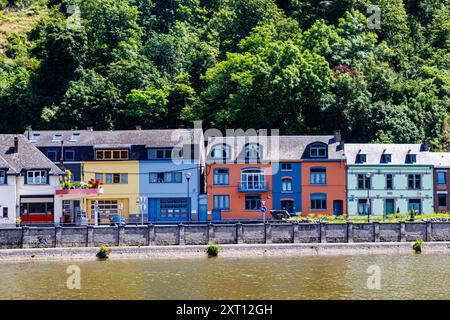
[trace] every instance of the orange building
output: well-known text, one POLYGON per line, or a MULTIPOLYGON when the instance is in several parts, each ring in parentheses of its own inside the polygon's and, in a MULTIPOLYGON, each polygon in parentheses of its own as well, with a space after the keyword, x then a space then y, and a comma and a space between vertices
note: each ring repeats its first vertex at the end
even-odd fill
MULTIPOLYGON (((271 188, 272 190, 271 167, 270 163, 252 164, 239 163, 237 164, 207 164, 207 180, 208 208, 220 209, 221 219, 263 219, 264 216, 260 208, 264 205, 267 209, 266 217, 270 218, 269 210, 272 210, 271 188)), ((219 220, 216 216, 213 220, 219 220)), ((210 218, 213 219, 212 212, 210 218)))
POLYGON ((302 164, 302 216, 307 216, 308 214, 333 215, 343 215, 347 213, 346 200, 346 168, 345 161, 310 161, 304 161, 302 164), (322 184, 316 183, 315 176, 317 171, 325 173, 326 177, 322 184))
POLYGON ((208 211, 210 220, 239 219, 254 219, 271 218, 270 210, 287 210, 290 214, 341 215, 346 214, 346 162, 339 131, 335 131, 334 135, 324 136, 278 136, 274 137, 258 136, 245 136, 208 139, 207 156, 207 179, 208 211), (267 209, 265 215, 260 211, 263 206, 267 209))
POLYGON ((333 136, 308 136, 308 143, 304 148, 301 165, 302 201, 302 216, 307 216, 308 214, 323 215, 334 215, 338 216, 347 214, 346 177, 346 163, 343 145, 339 131, 335 131, 333 136))
POLYGON ((208 211, 208 219, 213 220, 238 219, 256 219, 271 218, 269 212, 272 208, 272 199, 271 195, 272 185, 272 168, 267 156, 267 148, 266 138, 241 136, 240 137, 214 138, 208 140, 207 157, 207 177, 208 211), (261 210, 262 206, 267 208, 265 215, 261 210))

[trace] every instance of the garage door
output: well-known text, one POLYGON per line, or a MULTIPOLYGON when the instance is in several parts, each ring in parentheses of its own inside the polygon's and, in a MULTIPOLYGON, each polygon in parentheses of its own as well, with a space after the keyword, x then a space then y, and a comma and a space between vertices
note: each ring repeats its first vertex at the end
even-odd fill
POLYGON ((189 203, 187 198, 149 198, 149 216, 150 222, 156 222, 160 221, 164 222, 177 222, 188 221, 189 217, 189 210, 188 203, 189 203))

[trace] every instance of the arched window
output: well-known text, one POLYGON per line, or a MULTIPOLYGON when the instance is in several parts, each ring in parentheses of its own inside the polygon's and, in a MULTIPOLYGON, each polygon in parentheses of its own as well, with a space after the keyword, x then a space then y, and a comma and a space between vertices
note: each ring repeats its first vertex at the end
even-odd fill
POLYGON ((248 159, 260 159, 262 155, 262 147, 258 144, 249 144, 245 145, 245 158, 248 159))
POLYGON ((310 170, 310 184, 312 184, 317 185, 317 184, 321 185, 326 184, 326 168, 322 167, 312 167, 310 170))
POLYGON ((241 188, 245 190, 262 190, 265 188, 264 173, 262 169, 258 168, 250 168, 246 169, 241 170, 241 188))
POLYGON ((213 147, 211 153, 211 157, 214 159, 229 159, 230 157, 230 146, 229 146, 225 144, 220 144, 222 145, 217 145, 213 147))
POLYGON ((283 178, 282 181, 282 191, 286 192, 288 191, 292 191, 292 179, 290 178, 283 178))
POLYGON ((325 193, 313 193, 310 198, 311 204, 311 210, 326 210, 327 205, 326 202, 327 202, 326 195, 325 193))

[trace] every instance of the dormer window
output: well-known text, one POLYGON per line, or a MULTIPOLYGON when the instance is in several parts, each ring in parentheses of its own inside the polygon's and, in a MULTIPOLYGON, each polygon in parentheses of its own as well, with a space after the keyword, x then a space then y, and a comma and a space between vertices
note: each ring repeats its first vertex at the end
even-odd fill
POLYGON ((129 158, 129 151, 127 150, 96 150, 96 160, 128 160, 129 158))
POLYGON ((416 154, 407 154, 406 157, 406 163, 416 163, 417 159, 416 158, 416 154))
POLYGON ((249 144, 245 146, 245 158, 248 159, 260 159, 262 153, 261 146, 257 144, 249 144))
POLYGON ((211 157, 214 159, 229 159, 230 157, 230 148, 228 145, 222 144, 224 145, 218 145, 213 147, 211 153, 211 157))
POLYGON ((325 158, 326 156, 326 146, 322 145, 311 145, 309 149, 309 154, 311 158, 325 158))
POLYGON ((69 142, 77 142, 80 138, 80 133, 72 133, 71 138, 70 136, 69 142))
POLYGON ((358 155, 357 153, 356 159, 356 163, 366 163, 367 159, 366 158, 366 154, 363 154, 359 153, 358 155))
POLYGON ((181 148, 150 148, 152 149, 148 149, 148 159, 153 160, 171 160, 177 158, 182 158, 183 156, 183 149, 181 148))
POLYGON ((47 171, 43 170, 29 170, 31 171, 27 171, 26 178, 26 183, 29 184, 46 184, 48 183, 47 178, 47 171))
POLYGON ((54 134, 52 140, 52 142, 61 142, 62 140, 62 134, 54 134))
POLYGON ((391 154, 382 154, 381 159, 381 163, 390 163, 391 161, 391 154))
POLYGON ((40 134, 38 133, 33 133, 31 136, 30 141, 33 142, 37 142, 39 140, 40 136, 40 134))

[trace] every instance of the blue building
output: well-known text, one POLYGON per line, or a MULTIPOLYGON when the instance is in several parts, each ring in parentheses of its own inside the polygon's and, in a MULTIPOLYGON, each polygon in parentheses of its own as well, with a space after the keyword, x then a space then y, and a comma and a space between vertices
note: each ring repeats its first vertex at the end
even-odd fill
POLYGON ((96 131, 91 128, 83 130, 29 131, 25 132, 26 137, 51 160, 60 167, 72 171, 72 181, 87 181, 93 177, 103 182, 103 194, 84 201, 65 201, 63 205, 69 221, 74 221, 77 212, 85 211, 89 217, 94 216, 94 203, 98 205, 101 222, 106 222, 111 215, 122 215, 129 223, 149 222, 168 222, 197 221, 207 214, 206 196, 201 195, 204 191, 203 171, 204 167, 204 153, 203 135, 201 130, 176 129, 172 130, 142 130, 138 126, 135 130, 105 131, 96 131))
POLYGON ((272 174, 273 172, 272 182, 273 192, 272 190, 273 204, 273 210, 286 210, 290 213, 301 212, 302 207, 301 202, 301 163, 298 161, 286 161, 280 160, 280 162, 272 162, 272 174))
POLYGON ((149 222, 176 222, 205 221, 207 216, 206 195, 202 195, 204 191, 204 178, 203 174, 204 164, 204 152, 203 135, 201 130, 157 130, 158 134, 146 144, 147 158, 139 162, 140 182, 139 181, 140 199, 143 212, 147 215, 149 222))

